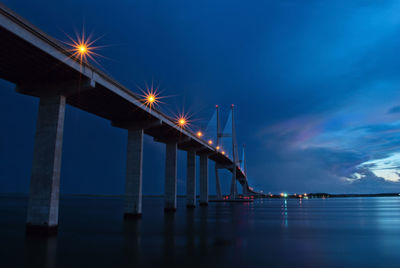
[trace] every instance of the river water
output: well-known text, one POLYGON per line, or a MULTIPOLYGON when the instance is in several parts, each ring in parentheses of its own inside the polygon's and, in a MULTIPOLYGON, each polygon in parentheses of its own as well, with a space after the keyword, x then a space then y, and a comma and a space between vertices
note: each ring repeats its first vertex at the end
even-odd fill
POLYGON ((179 197, 177 213, 163 214, 163 198, 144 198, 142 219, 127 221, 122 220, 123 208, 123 201, 121 197, 85 197, 63 196, 60 201, 59 231, 57 237, 42 239, 26 237, 24 232, 26 216, 27 198, 19 196, 0 196, 0 267, 228 267, 306 267, 400 267, 400 197, 305 199, 270 199, 258 200, 253 203, 210 203, 208 207, 198 207, 194 209, 185 209, 185 199, 179 197))

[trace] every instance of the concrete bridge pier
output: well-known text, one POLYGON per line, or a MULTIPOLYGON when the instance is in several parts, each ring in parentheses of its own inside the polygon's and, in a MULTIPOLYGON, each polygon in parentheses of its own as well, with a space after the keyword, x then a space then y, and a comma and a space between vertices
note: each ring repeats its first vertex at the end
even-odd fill
POLYGON ((215 163, 215 170, 216 186, 216 196, 217 200, 222 200, 221 186, 219 176, 218 165, 219 164, 215 163))
POLYGON ((27 223, 26 230, 28 234, 52 235, 57 233, 58 219, 59 199, 60 177, 62 150, 63 133, 66 99, 64 96, 59 95, 57 96, 44 96, 40 97, 34 147, 34 151, 30 184, 30 191, 27 215, 27 223))
POLYGON ((177 142, 166 142, 166 149, 165 172, 165 206, 164 211, 168 212, 171 211, 176 211, 177 186, 177 142))
POLYGON ((161 120, 151 120, 115 121, 111 121, 111 126, 123 129, 128 131, 127 153, 126 164, 126 176, 125 191, 124 214, 124 219, 137 219, 141 217, 142 211, 142 197, 143 163, 143 143, 144 131, 151 128, 161 126, 161 120))
POLYGON ((235 199, 237 196, 237 191, 236 174, 236 166, 235 163, 232 167, 232 177, 231 186, 230 197, 231 199, 235 199))
POLYGON ((140 218, 142 213, 142 174, 143 152, 143 136, 144 132, 143 129, 128 129, 127 161, 126 168, 126 177, 125 194, 124 215, 124 219, 140 218))
POLYGON ((249 195, 248 192, 248 185, 246 181, 245 183, 241 184, 242 188, 242 192, 243 196, 247 196, 249 195))
POLYGON ((196 204, 196 151, 194 150, 188 150, 187 153, 187 180, 186 184, 187 198, 187 207, 190 208, 195 208, 196 204))
POLYGON ((208 155, 206 154, 201 154, 200 157, 200 206, 207 206, 208 204, 208 155))

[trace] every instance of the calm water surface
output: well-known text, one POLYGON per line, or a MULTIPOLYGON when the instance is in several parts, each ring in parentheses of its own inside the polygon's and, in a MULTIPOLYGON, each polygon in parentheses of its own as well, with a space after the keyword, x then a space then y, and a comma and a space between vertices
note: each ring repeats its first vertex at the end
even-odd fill
POLYGON ((351 198, 296 200, 270 199, 260 200, 250 204, 210 203, 208 207, 198 207, 194 210, 186 209, 184 199, 178 199, 178 211, 173 214, 163 214, 163 198, 144 198, 142 219, 138 221, 122 221, 123 203, 122 198, 79 197, 63 196, 60 202, 59 233, 57 237, 49 239, 26 238, 24 233, 25 227, 27 201, 26 197, 0 196, 0 267, 225 267, 229 265, 233 267, 306 267, 400 267, 400 198, 351 198))

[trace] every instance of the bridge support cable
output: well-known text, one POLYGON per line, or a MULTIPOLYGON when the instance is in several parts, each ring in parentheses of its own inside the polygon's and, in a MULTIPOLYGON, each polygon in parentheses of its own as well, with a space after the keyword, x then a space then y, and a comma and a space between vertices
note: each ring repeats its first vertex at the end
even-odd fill
POLYGON ((240 168, 242 172, 243 172, 246 177, 246 179, 245 183, 242 184, 242 192, 243 196, 248 196, 249 194, 248 188, 247 175, 247 166, 245 156, 245 145, 243 145, 242 153, 242 157, 240 161, 240 168))
POLYGON ((233 148, 232 143, 233 145, 232 132, 232 126, 233 122, 232 117, 232 111, 230 111, 226 122, 223 131, 219 133, 219 139, 221 150, 222 151, 230 158, 232 158, 233 154, 233 148))
POLYGON ((213 143, 216 147, 218 144, 218 106, 216 106, 216 110, 213 114, 206 127, 203 134, 204 134, 204 138, 207 140, 212 140, 213 143))
POLYGON ((234 127, 234 120, 233 107, 235 106, 231 105, 231 110, 230 112, 224 128, 222 132, 219 129, 218 134, 218 141, 222 152, 230 158, 232 159, 232 177, 230 189, 230 198, 234 199, 236 196, 237 191, 236 188, 236 173, 235 150, 234 127))
MULTIPOLYGON (((216 119, 216 122, 210 122, 208 127, 213 126, 217 128, 217 146, 220 152, 228 156, 232 161, 232 165, 228 169, 232 170, 232 177, 230 189, 230 198, 235 198, 238 196, 237 183, 237 168, 243 171, 242 165, 246 162, 240 163, 238 155, 238 148, 237 144, 235 123, 234 110, 234 105, 231 106, 231 110, 224 128, 221 132, 221 126, 219 114, 219 108, 217 104, 216 111, 212 117, 212 121, 216 119)), ((221 189, 218 168, 222 168, 215 164, 216 187, 217 199, 222 199, 221 189)))
MULTIPOLYGON (((217 148, 220 148, 221 144, 220 140, 221 132, 221 128, 219 112, 219 107, 220 106, 216 105, 216 113, 215 111, 216 117, 216 134, 217 148)), ((218 169, 217 167, 217 163, 215 163, 215 170, 216 188, 216 192, 217 198, 218 200, 222 200, 221 186, 220 182, 218 169)))
MULTIPOLYGON (((218 148, 222 148, 221 139, 222 135, 221 130, 221 126, 219 112, 219 107, 217 104, 215 107, 215 111, 213 115, 208 123, 204 133, 207 139, 210 138, 214 143, 215 141, 215 146, 218 150, 218 148)), ((218 173, 217 164, 215 164, 215 171, 216 181, 215 179, 216 187, 216 195, 218 200, 222 200, 221 188, 220 181, 218 173)))
POLYGON ((240 161, 240 168, 247 177, 247 165, 245 155, 245 145, 243 145, 242 152, 242 157, 240 161))

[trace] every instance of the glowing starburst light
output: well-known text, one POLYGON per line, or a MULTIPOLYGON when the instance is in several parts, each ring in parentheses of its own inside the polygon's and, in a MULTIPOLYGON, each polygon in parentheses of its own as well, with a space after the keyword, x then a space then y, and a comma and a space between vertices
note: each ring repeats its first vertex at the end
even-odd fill
POLYGON ((67 50, 72 53, 71 58, 75 58, 79 60, 81 64, 84 63, 88 63, 89 59, 93 61, 97 64, 99 63, 93 57, 98 56, 102 56, 98 54, 93 51, 101 47, 98 46, 94 46, 94 44, 99 38, 92 40, 91 35, 90 35, 86 37, 85 34, 84 30, 83 30, 81 35, 77 34, 76 35, 76 39, 73 38, 68 35, 67 36, 70 40, 70 42, 63 42, 66 44, 71 48, 67 50))
POLYGON ((166 97, 160 96, 159 87, 155 87, 154 88, 153 81, 149 87, 146 82, 146 88, 144 89, 138 87, 142 92, 140 101, 146 106, 150 108, 151 109, 157 106, 161 103, 163 103, 159 100, 166 97))
POLYGON ((183 117, 181 117, 180 119, 179 117, 178 124, 180 127, 184 127, 187 123, 187 120, 183 117))
POLYGON ((151 95, 148 95, 146 99, 147 99, 147 100, 150 104, 154 103, 156 99, 154 95, 153 94, 149 94, 151 95))
POLYGON ((79 51, 80 54, 84 54, 88 52, 86 51, 88 51, 86 46, 85 45, 81 45, 78 47, 79 51))
POLYGON ((180 113, 175 117, 175 121, 176 125, 183 129, 184 128, 188 128, 190 124, 191 120, 189 115, 185 113, 180 113))
POLYGON ((159 98, 157 93, 152 91, 149 91, 144 94, 144 99, 142 100, 146 106, 147 106, 151 109, 152 109, 154 105, 158 105, 160 103, 159 98))

